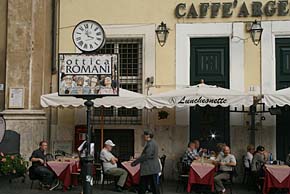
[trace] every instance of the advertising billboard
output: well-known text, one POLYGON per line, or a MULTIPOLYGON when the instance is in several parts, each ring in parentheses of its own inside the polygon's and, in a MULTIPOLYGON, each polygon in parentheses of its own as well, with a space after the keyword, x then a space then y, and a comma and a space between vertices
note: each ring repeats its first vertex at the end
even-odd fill
POLYGON ((59 54, 59 88, 58 92, 60 96, 80 96, 78 97, 87 96, 119 96, 118 70, 118 56, 115 54, 102 54, 98 55, 94 54, 64 54, 59 54))

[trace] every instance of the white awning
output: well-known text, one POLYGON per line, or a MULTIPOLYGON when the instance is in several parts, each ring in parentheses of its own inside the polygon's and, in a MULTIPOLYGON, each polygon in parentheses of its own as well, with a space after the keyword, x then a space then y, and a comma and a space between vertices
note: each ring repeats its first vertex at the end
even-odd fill
POLYGON ((155 107, 159 108, 168 107, 168 108, 177 107, 194 106, 198 105, 203 107, 208 105, 214 107, 218 106, 227 107, 231 106, 234 107, 243 107, 241 106, 250 107, 253 103, 253 96, 242 92, 210 85, 202 84, 198 84, 200 85, 191 86, 184 88, 158 94, 154 95, 148 97, 148 101, 151 107, 155 107))
POLYGON ((262 95, 264 96, 263 101, 267 107, 272 107, 290 105, 290 86, 289 88, 278 90, 271 93, 266 94, 262 95))
MULTIPOLYGON (((148 106, 145 95, 120 88, 119 91, 119 96, 115 96, 113 97, 109 96, 101 98, 98 98, 94 100, 94 107, 98 107, 102 106, 107 107, 114 107, 121 108, 119 107, 131 108, 135 108, 142 109, 148 107, 148 106)), ((41 106, 44 107, 80 107, 85 106, 84 104, 85 100, 79 98, 67 96, 58 96, 58 93, 53 93, 51 94, 42 95, 41 98, 41 106)))

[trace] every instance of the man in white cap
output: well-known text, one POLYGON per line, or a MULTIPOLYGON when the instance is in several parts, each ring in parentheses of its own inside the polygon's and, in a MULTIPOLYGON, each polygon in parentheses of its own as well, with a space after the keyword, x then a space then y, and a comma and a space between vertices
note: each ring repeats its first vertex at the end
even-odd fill
POLYGON ((121 168, 118 168, 117 166, 118 158, 117 158, 111 153, 112 149, 115 145, 112 141, 113 140, 108 140, 104 143, 105 145, 100 154, 100 159, 103 163, 103 170, 105 174, 109 174, 110 175, 119 177, 119 181, 118 179, 116 190, 119 192, 122 192, 124 186, 128 175, 127 171, 121 168))

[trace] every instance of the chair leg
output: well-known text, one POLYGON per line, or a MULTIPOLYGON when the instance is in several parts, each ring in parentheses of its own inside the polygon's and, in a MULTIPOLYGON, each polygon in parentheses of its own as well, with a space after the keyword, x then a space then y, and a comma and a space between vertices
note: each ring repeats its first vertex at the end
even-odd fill
POLYGON ((177 181, 176 192, 178 192, 180 183, 180 180, 177 181))
POLYGON ((105 176, 103 174, 103 177, 101 185, 101 190, 104 190, 104 188, 105 176))
POLYGON ((33 185, 34 181, 32 179, 30 189, 34 188, 33 187, 33 185))
POLYGON ((243 184, 247 183, 246 182, 246 173, 244 172, 242 183, 243 184))

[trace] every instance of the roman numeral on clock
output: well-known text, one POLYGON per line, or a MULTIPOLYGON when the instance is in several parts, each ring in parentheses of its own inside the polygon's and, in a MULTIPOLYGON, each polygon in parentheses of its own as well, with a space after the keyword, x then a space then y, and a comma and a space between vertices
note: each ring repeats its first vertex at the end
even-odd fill
POLYGON ((79 41, 77 44, 82 47, 83 43, 84 45, 83 41, 79 41))

